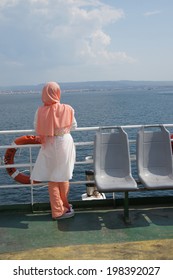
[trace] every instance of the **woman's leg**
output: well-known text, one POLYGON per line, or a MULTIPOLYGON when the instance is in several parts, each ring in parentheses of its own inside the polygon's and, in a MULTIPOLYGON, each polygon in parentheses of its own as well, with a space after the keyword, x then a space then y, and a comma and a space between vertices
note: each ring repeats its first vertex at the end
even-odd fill
POLYGON ((59 182, 58 185, 59 183, 59 188, 61 199, 63 203, 63 206, 66 208, 70 209, 70 206, 68 200, 69 186, 69 182, 67 181, 65 182, 59 182))
POLYGON ((65 206, 64 207, 64 203, 61 198, 59 183, 57 182, 49 182, 48 184, 48 188, 50 200, 52 215, 53 218, 56 218, 61 216, 68 211, 69 208, 65 206))

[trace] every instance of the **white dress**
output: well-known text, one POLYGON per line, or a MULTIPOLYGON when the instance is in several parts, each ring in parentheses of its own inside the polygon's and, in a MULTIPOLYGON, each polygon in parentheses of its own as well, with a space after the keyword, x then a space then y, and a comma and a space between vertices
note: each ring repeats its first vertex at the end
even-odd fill
MULTIPOLYGON (((31 174, 31 180, 38 181, 43 181, 62 182, 70 180, 72 178, 76 155, 75 147, 73 139, 70 133, 65 133, 64 135, 58 136, 51 137, 47 137, 47 140, 45 144, 41 146, 39 153, 34 166, 33 170, 31 174)), ((71 130, 76 129, 77 125, 75 118, 74 118, 71 130)))

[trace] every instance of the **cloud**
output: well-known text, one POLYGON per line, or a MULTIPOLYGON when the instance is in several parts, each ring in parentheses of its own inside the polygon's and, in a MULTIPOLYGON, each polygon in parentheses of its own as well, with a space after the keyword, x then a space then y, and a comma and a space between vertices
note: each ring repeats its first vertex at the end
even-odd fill
POLYGON ((145 13, 144 12, 144 16, 149 17, 149 16, 153 16, 161 13, 161 11, 157 10, 153 11, 149 11, 145 13))
POLYGON ((16 5, 20 0, 1 0, 0 3, 0 8, 7 7, 11 7, 16 5))
POLYGON ((4 58, 3 61, 8 61, 8 64, 18 67, 43 71, 43 67, 49 69, 67 65, 96 64, 111 64, 119 62, 128 63, 134 62, 134 59, 129 56, 126 52, 119 50, 112 51, 111 38, 108 27, 125 17, 123 10, 114 7, 97 0, 24 0, 1 0, 0 5, 0 35, 2 39, 1 44, 0 56, 4 58))
POLYGON ((134 59, 129 56, 124 52, 119 52, 115 51, 115 52, 110 51, 107 47, 111 44, 111 40, 110 36, 106 34, 103 31, 99 30, 95 30, 90 36, 90 40, 84 40, 83 45, 80 52, 81 57, 84 57, 87 64, 91 64, 93 63, 98 65, 99 63, 100 65, 107 64, 113 64, 118 62, 131 63, 135 62, 135 59, 134 59))

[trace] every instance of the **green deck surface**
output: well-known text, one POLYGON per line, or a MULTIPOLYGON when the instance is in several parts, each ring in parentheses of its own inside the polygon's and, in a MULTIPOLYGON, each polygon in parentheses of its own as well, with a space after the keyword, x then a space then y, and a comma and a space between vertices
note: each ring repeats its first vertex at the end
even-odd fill
POLYGON ((125 258, 130 259, 173 259, 173 206, 148 208, 138 206, 130 209, 130 214, 131 224, 125 224, 123 218, 123 209, 111 209, 107 208, 101 209, 88 209, 83 210, 75 209, 75 216, 69 219, 57 221, 53 221, 49 212, 23 213, 11 211, 11 213, 7 212, 0 212, 0 259, 91 259, 121 259, 125 258))

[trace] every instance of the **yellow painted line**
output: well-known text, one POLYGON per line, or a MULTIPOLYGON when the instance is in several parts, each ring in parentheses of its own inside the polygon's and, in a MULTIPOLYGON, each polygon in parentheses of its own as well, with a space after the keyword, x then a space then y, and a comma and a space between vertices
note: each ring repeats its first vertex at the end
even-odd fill
POLYGON ((85 260, 131 260, 135 259, 142 260, 167 260, 165 259, 173 260, 173 239, 168 239, 164 240, 153 240, 149 241, 129 242, 122 243, 104 244, 100 244, 78 245, 59 247, 53 247, 23 251, 19 252, 7 253, 0 254, 0 260, 63 260, 78 260, 76 259, 85 260))

